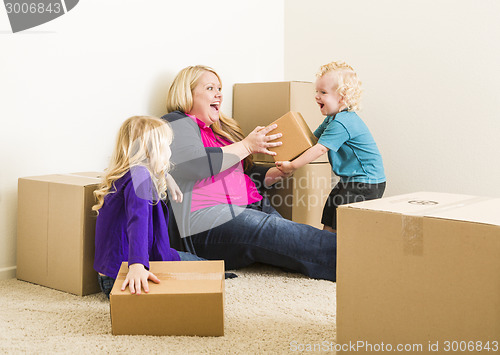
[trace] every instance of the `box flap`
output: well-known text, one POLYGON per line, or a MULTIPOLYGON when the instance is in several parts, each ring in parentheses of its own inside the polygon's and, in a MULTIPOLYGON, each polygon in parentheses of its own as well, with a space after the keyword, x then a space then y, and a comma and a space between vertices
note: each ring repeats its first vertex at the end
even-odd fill
MULTIPOLYGON (((183 294, 206 293, 221 293, 222 291, 224 276, 224 262, 219 260, 213 261, 178 261, 150 262, 150 271, 158 277, 162 281, 158 284, 149 281, 150 292, 143 295, 168 294, 183 294)), ((131 293, 128 288, 124 291, 119 290, 128 272, 128 262, 123 262, 111 293, 114 295, 127 295, 131 293)))
POLYGON ((417 192, 409 194, 355 203, 341 206, 341 208, 350 208, 397 213, 407 215, 439 218, 495 225, 500 225, 500 199, 496 198, 482 197, 467 195, 431 192, 417 192))
POLYGON ((91 172, 79 172, 71 173, 70 175, 82 176, 87 177, 97 178, 102 179, 104 176, 104 172, 97 172, 93 171, 91 172))
POLYGON ((101 180, 100 175, 101 177, 102 173, 94 172, 88 172, 86 173, 77 173, 59 174, 55 174, 39 176, 26 177, 20 178, 26 180, 31 180, 42 181, 52 183, 65 184, 79 186, 85 186, 89 185, 98 184, 101 180))

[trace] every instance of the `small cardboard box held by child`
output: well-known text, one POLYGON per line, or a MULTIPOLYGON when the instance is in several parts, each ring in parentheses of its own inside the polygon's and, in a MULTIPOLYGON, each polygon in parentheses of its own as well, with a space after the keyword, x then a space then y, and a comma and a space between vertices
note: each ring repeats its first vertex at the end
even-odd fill
POLYGON ((271 132, 271 134, 282 133, 283 137, 277 139, 283 143, 281 146, 269 148, 269 150, 277 153, 277 155, 273 156, 274 161, 287 161, 292 160, 316 144, 317 139, 311 131, 299 112, 289 112, 268 125, 277 124, 278 127, 271 132))

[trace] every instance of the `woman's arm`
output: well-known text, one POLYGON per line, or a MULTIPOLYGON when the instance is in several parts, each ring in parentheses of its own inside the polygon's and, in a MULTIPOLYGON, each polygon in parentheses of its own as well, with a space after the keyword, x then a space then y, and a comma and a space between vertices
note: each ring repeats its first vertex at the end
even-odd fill
POLYGON ((201 138, 199 128, 193 120, 181 112, 173 112, 161 117, 169 122, 173 131, 174 135, 172 143, 170 147, 172 152, 171 160, 173 164, 173 169, 171 172, 179 185, 188 181, 197 181, 217 174, 220 170, 222 165, 223 155, 221 148, 217 147, 204 147, 201 138))
POLYGON ((199 127, 187 116, 179 112, 173 112, 162 117, 169 122, 174 132, 174 139, 171 145, 172 155, 172 161, 174 165, 174 169, 172 172, 178 182, 185 181, 196 181, 213 176, 224 170, 228 169, 238 163, 250 154, 257 153, 262 153, 276 155, 267 148, 278 146, 282 144, 281 142, 269 142, 281 137, 281 133, 267 136, 265 135, 277 127, 275 125, 268 127, 258 127, 251 132, 243 141, 231 144, 222 148, 216 147, 204 147, 200 136, 199 127))

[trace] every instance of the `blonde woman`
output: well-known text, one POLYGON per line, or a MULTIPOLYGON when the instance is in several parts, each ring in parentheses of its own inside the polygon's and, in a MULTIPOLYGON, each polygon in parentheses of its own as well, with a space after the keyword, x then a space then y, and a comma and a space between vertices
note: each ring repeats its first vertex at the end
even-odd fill
POLYGON ((182 194, 172 178, 167 173, 170 166, 170 145, 173 133, 169 125, 159 118, 144 116, 135 116, 126 120, 120 128, 111 160, 102 183, 94 193, 97 203, 93 208, 98 214, 96 223, 94 268, 99 274, 98 279, 102 290, 108 297, 123 261, 128 261, 129 270, 121 289, 125 290, 128 284, 131 293, 140 294, 142 288, 149 293, 148 279, 158 284, 159 279, 149 271, 149 261, 192 260, 190 256, 170 248, 167 226, 168 222, 162 206, 165 202, 167 185, 174 200, 182 202, 182 194))
POLYGON ((171 124, 174 134, 172 145, 172 160, 175 165, 172 174, 184 194, 184 202, 171 204, 181 236, 194 253, 208 259, 223 259, 227 269, 241 268, 257 262, 269 264, 305 274, 314 278, 336 280, 336 234, 284 219, 259 192, 259 188, 265 188, 288 175, 275 168, 261 168, 251 163, 250 155, 257 152, 272 154, 267 148, 282 144, 274 141, 282 136, 271 131, 276 127, 258 127, 245 137, 236 121, 222 114, 221 107, 223 97, 220 76, 212 69, 205 66, 191 66, 180 71, 171 85, 167 100, 168 114, 162 117, 171 124))
POLYGON ((340 181, 332 190, 328 197, 323 210, 322 222, 325 230, 336 232, 337 225, 336 210, 339 205, 373 199, 381 198, 385 190, 386 180, 381 154, 368 128, 355 112, 359 107, 361 88, 361 83, 352 67, 343 62, 331 62, 321 67, 317 75, 315 100, 319 106, 321 113, 327 117, 314 133, 319 139, 317 144, 291 162, 276 162, 276 166, 284 173, 292 173, 297 169, 313 161, 328 151, 330 162, 334 173, 340 177, 340 181))

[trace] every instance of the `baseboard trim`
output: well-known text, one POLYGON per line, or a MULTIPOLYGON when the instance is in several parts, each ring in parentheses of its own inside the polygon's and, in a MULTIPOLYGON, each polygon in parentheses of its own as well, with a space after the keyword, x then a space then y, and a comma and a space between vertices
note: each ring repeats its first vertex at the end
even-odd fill
POLYGON ((16 272, 17 268, 16 266, 12 266, 14 267, 0 268, 0 280, 2 280, 14 278, 16 277, 16 272))

